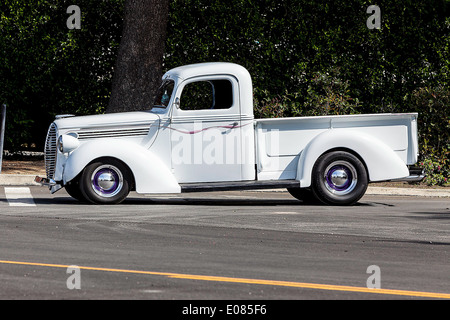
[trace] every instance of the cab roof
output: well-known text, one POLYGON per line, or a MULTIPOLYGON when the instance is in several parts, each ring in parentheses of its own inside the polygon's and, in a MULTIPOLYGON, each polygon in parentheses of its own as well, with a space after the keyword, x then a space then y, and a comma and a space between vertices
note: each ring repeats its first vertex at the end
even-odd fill
POLYGON ((193 78, 203 76, 229 75, 235 77, 239 85, 239 92, 240 110, 242 118, 246 118, 253 119, 253 90, 251 77, 249 73, 244 67, 234 63, 224 62, 209 62, 205 63, 192 64, 178 67, 170 70, 163 75, 163 79, 171 79, 178 83, 193 78))
POLYGON ((238 80, 245 81, 251 81, 250 75, 246 69, 238 64, 226 62, 209 62, 205 63, 200 63, 181 66, 170 70, 163 75, 163 79, 168 78, 179 78, 183 80, 193 77, 199 76, 216 75, 224 74, 231 75, 235 76, 238 80))

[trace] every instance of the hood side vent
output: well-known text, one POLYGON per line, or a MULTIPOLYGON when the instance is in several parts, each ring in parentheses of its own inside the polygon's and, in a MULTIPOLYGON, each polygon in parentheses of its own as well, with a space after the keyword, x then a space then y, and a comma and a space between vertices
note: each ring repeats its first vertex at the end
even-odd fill
POLYGON ((124 127, 120 128, 116 127, 103 128, 83 130, 78 131, 77 133, 80 140, 100 138, 116 138, 129 137, 144 136, 148 134, 151 125, 144 125, 146 126, 124 127))

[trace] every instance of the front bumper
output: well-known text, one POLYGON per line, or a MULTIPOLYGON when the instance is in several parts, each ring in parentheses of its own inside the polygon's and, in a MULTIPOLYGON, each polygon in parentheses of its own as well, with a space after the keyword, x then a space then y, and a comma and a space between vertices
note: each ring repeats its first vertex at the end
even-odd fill
POLYGON ((55 181, 56 180, 36 176, 34 180, 35 182, 45 186, 48 186, 52 194, 56 192, 62 188, 62 185, 55 181))

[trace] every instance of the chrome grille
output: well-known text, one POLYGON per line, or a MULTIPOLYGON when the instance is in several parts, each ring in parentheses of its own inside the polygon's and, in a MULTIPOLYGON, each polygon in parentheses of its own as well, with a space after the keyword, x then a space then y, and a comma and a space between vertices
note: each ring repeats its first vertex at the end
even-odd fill
POLYGON ((57 149, 56 139, 57 141, 57 127, 55 123, 52 123, 49 128, 47 135, 45 146, 45 152, 44 156, 46 172, 48 180, 54 178, 56 163, 57 149))

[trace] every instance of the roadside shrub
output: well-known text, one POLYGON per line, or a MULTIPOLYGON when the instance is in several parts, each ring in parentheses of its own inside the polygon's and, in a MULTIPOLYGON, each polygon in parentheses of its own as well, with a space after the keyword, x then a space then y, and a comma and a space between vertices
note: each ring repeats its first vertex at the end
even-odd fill
POLYGON ((339 68, 334 68, 327 72, 316 72, 310 81, 307 88, 307 92, 301 113, 304 115, 316 116, 327 115, 339 115, 360 113, 358 109, 360 105, 358 98, 352 98, 350 92, 349 81, 343 80, 340 76, 340 72, 339 68))
POLYGON ((425 161, 420 162, 420 166, 424 168, 424 170, 427 175, 423 182, 430 186, 433 185, 444 185, 448 183, 448 178, 449 174, 448 169, 445 169, 442 165, 440 161, 434 161, 430 159, 423 160, 425 161))
POLYGON ((424 168, 428 176, 424 181, 430 185, 441 185, 448 183, 448 179, 450 171, 449 161, 450 151, 450 88, 441 85, 436 87, 426 87, 420 88, 414 91, 411 98, 411 106, 413 110, 419 113, 418 123, 419 129, 419 140, 420 152, 419 165, 424 168))
POLYGON ((356 98, 352 98, 350 93, 349 82, 341 79, 338 68, 334 68, 329 72, 316 72, 312 76, 297 92, 292 93, 286 92, 282 95, 271 97, 267 90, 259 92, 255 89, 255 118, 301 116, 311 116, 334 115, 355 114, 359 113, 360 101, 356 98))
POLYGON ((274 97, 271 97, 266 90, 265 90, 258 94, 254 94, 254 114, 255 118, 274 118, 287 117, 292 115, 292 111, 298 104, 295 100, 295 96, 293 96, 287 92, 283 95, 278 95, 274 97), (257 96, 261 96, 258 100, 257 96))

